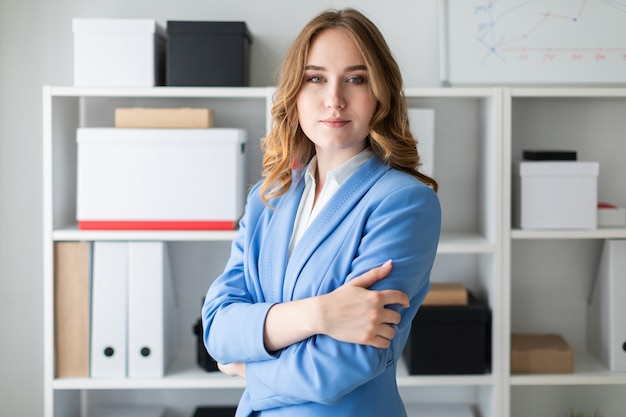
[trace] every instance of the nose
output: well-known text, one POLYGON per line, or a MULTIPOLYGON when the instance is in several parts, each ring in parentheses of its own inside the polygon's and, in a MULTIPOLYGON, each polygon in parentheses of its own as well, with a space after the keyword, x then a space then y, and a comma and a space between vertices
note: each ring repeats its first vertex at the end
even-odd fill
POLYGON ((342 86, 341 82, 329 82, 327 85, 327 89, 325 97, 325 101, 326 107, 330 109, 334 109, 338 108, 343 109, 346 104, 346 98, 342 86))

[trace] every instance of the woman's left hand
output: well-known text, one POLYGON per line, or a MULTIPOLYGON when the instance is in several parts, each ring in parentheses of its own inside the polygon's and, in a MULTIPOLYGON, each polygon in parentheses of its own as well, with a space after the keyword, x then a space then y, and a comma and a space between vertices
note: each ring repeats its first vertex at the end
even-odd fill
POLYGON ((229 376, 238 376, 242 378, 246 379, 246 364, 243 362, 233 362, 235 363, 224 364, 218 363, 218 369, 223 373, 229 376))

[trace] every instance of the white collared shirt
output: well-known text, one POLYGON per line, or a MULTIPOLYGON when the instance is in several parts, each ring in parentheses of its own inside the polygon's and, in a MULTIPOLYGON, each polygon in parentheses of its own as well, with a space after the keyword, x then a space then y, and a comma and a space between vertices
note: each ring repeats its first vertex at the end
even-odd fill
POLYGON ((305 186, 296 215, 293 232, 289 249, 289 256, 309 226, 343 183, 366 162, 371 158, 373 154, 372 150, 366 149, 361 152, 342 164, 333 169, 328 171, 324 185, 318 197, 317 201, 314 206, 316 183, 315 176, 317 168, 317 158, 313 157, 305 173, 305 186))

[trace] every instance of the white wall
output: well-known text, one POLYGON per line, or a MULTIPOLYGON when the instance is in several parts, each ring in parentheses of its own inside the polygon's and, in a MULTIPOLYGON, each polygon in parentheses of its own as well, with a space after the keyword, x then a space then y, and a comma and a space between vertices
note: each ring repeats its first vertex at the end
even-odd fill
POLYGON ((42 207, 41 86, 46 85, 72 85, 72 37, 71 22, 73 17, 104 17, 109 18, 138 17, 155 18, 163 24, 168 20, 245 20, 253 36, 251 64, 251 85, 256 86, 273 85, 274 71, 287 45, 303 24, 316 13, 327 7, 343 7, 352 5, 361 9, 377 24, 387 39, 403 71, 406 87, 438 86, 438 0, 363 0, 351 2, 302 2, 290 0, 172 0, 0 0, 0 416, 41 416, 43 412, 42 353, 42 207))

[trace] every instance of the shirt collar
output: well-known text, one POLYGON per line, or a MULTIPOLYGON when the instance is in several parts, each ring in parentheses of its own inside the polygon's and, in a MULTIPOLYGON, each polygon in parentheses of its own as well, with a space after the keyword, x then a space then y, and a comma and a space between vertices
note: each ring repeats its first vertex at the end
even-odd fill
MULTIPOLYGON (((336 167, 328 171, 327 176, 327 181, 334 181, 337 185, 341 185, 355 172, 366 162, 373 156, 373 152, 368 147, 353 157, 336 167)), ((314 182, 317 169, 317 158, 315 155, 308 165, 305 175, 305 183, 308 184, 314 182)))

